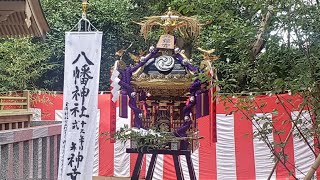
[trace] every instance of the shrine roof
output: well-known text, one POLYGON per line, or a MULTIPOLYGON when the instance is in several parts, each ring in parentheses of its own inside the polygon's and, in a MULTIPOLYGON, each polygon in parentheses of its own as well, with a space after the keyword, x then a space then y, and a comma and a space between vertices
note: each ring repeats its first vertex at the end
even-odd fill
POLYGON ((49 29, 49 27, 42 10, 39 0, 5 0, 7 1, 0 0, 0 36, 5 37, 15 37, 32 36, 41 37, 45 36, 45 34, 49 29))

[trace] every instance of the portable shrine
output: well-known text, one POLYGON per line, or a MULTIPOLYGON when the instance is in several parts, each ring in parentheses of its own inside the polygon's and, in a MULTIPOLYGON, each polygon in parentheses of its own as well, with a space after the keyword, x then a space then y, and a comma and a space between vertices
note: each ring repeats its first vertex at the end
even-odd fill
POLYGON ((156 160, 158 154, 169 154, 173 156, 176 170, 177 179, 183 179, 179 158, 179 155, 185 155, 188 162, 189 173, 191 179, 196 179, 192 163, 191 156, 192 151, 198 148, 199 144, 199 134, 197 126, 197 119, 203 116, 209 115, 210 109, 214 108, 210 102, 209 98, 213 98, 215 88, 213 88, 212 83, 216 76, 210 60, 217 57, 209 55, 214 51, 206 51, 199 49, 204 52, 204 58, 201 62, 199 67, 192 65, 191 62, 177 42, 177 38, 185 33, 195 38, 199 35, 200 25, 196 18, 181 16, 169 9, 165 15, 148 17, 140 23, 142 33, 146 38, 149 31, 155 26, 159 26, 163 28, 164 32, 160 37, 156 47, 151 46, 147 55, 138 58, 138 62, 133 66, 128 66, 121 60, 116 61, 112 74, 113 100, 119 99, 119 116, 126 119, 130 107, 134 115, 132 127, 141 128, 145 130, 152 129, 158 132, 165 132, 170 133, 175 137, 168 141, 167 145, 160 148, 148 149, 147 150, 137 146, 137 142, 131 142, 131 148, 127 149, 127 153, 139 153, 138 157, 132 177, 132 179, 138 179, 142 163, 143 154, 152 153, 152 157, 146 179, 152 179, 153 170, 156 160))

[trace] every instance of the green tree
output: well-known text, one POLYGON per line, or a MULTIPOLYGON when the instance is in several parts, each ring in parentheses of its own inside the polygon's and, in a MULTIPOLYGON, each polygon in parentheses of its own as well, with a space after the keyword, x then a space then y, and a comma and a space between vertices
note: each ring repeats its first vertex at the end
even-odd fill
POLYGON ((43 48, 43 45, 39 43, 35 43, 29 38, 21 38, 19 39, 1 39, 0 42, 0 83, 1 81, 0 91, 32 89, 41 88, 41 87, 36 86, 38 79, 49 69, 53 68, 52 64, 48 63, 47 58, 49 54, 47 50, 43 48))
MULTIPOLYGON (((150 34, 149 39, 145 41, 139 34, 139 26, 133 22, 138 22, 146 16, 163 14, 169 6, 186 16, 196 16, 204 24, 199 39, 191 44, 185 40, 188 48, 192 53, 192 58, 196 64, 201 60, 200 53, 193 47, 201 47, 205 49, 216 49, 216 54, 220 56, 220 60, 213 63, 218 70, 219 78, 224 85, 222 92, 262 91, 279 89, 275 85, 283 81, 281 90, 292 88, 291 86, 303 87, 290 82, 303 82, 308 86, 318 72, 318 68, 319 28, 319 9, 316 3, 308 3, 302 0, 296 1, 260 1, 246 0, 234 1, 230 0, 224 1, 203 0, 199 1, 181 0, 167 0, 163 1, 143 0, 126 0, 122 1, 114 0, 96 0, 90 1, 88 17, 96 28, 104 32, 103 36, 101 69, 100 90, 109 90, 109 70, 116 59, 115 51, 133 44, 129 51, 135 53, 142 49, 147 50, 149 46, 156 43, 158 37, 157 33, 150 34)), ((72 29, 81 16, 81 2, 74 1, 42 0, 42 6, 51 29, 43 43, 42 49, 50 52, 47 62, 54 66, 46 71, 36 83, 36 87, 45 88, 51 90, 62 90, 63 84, 64 42, 64 32, 72 29)), ((126 64, 133 63, 128 56, 125 56, 126 64)), ((32 41, 38 43, 37 39, 32 41)))
MULTIPOLYGON (((88 13, 88 18, 91 22, 98 30, 103 31, 102 53, 100 79, 100 90, 109 90, 110 69, 116 59, 115 53, 116 51, 126 47, 133 43, 133 47, 129 50, 132 52, 138 52, 137 49, 147 47, 141 42, 145 42, 141 36, 137 36, 139 29, 138 25, 134 24, 132 20, 138 20, 144 15, 137 13, 143 11, 138 11, 136 6, 128 0, 121 1, 107 0, 97 0, 90 2, 88 13)), ((47 36, 45 43, 48 48, 52 52, 49 61, 59 66, 47 72, 42 78, 44 83, 42 87, 49 89, 62 90, 63 86, 63 73, 64 51, 64 32, 69 31, 76 25, 81 16, 81 2, 69 1, 43 0, 42 5, 51 29, 47 36)), ((134 63, 127 58, 127 63, 134 63)))

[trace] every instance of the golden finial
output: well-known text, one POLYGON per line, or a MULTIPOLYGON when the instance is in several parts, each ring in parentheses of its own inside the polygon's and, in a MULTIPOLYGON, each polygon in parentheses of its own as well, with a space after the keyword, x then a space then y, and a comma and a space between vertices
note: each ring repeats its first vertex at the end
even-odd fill
POLYGON ((120 60, 122 60, 122 58, 126 52, 133 44, 132 42, 126 49, 123 48, 119 50, 114 54, 117 56, 119 56, 120 60))
POLYGON ((145 55, 146 53, 146 51, 140 50, 139 53, 139 55, 135 55, 135 54, 129 52, 129 55, 132 60, 136 63, 140 62, 141 57, 145 55))
POLYGON ((171 7, 169 7, 168 10, 167 14, 170 18, 171 15, 173 15, 171 7))
POLYGON ((83 16, 85 16, 86 18, 89 2, 88 4, 87 0, 83 0, 82 5, 82 12, 83 16))
POLYGON ((173 10, 169 7, 167 12, 164 14, 166 15, 145 17, 146 18, 142 22, 138 23, 141 27, 141 32, 145 38, 146 40, 147 38, 147 34, 151 31, 153 26, 159 26, 163 28, 165 32, 165 34, 170 34, 172 35, 174 31, 178 31, 181 32, 182 36, 185 36, 185 38, 196 37, 199 35, 200 29, 200 24, 196 18, 182 16, 177 12, 173 10))
POLYGON ((203 52, 203 56, 204 60, 214 61, 219 59, 219 56, 211 55, 211 54, 215 52, 215 49, 206 50, 199 47, 197 49, 202 52, 203 52))

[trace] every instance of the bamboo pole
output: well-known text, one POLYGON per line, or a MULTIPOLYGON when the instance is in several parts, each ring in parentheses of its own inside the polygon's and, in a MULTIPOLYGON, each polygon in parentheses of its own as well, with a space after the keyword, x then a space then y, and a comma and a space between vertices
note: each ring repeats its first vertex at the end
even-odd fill
MULTIPOLYGON (((283 151, 286 145, 287 145, 289 138, 291 135, 294 129, 294 126, 292 126, 289 133, 288 134, 284 142, 285 143, 282 149, 283 151)), ((277 159, 274 165, 272 170, 269 175, 268 179, 271 179, 272 175, 273 175, 274 171, 277 166, 279 162, 279 159, 277 159)))
MULTIPOLYGON (((284 142, 284 146, 280 149, 283 151, 284 151, 285 147, 287 144, 289 139, 292 134, 294 129, 294 125, 292 121, 292 125, 290 130, 284 142)), ((277 159, 274 165, 272 170, 269 175, 268 179, 270 179, 272 176, 275 170, 275 169, 279 162, 279 159, 277 159)), ((294 120, 297 121, 300 116, 302 112, 304 107, 299 111, 299 113, 296 119, 294 120)))
POLYGON ((310 169, 304 179, 305 180, 311 180, 314 174, 320 165, 320 154, 319 154, 313 165, 310 167, 310 169))

